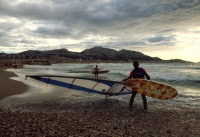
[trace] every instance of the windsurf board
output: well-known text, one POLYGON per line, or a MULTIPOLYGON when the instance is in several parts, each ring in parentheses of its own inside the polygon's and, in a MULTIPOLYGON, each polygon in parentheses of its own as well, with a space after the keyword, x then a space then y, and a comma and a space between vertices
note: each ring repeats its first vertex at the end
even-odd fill
MULTIPOLYGON (((107 73, 110 71, 108 70, 101 70, 97 72, 99 73, 97 74, 102 74, 107 73)), ((93 74, 96 72, 92 71, 92 75, 93 74)))
MULTIPOLYGON (((77 70, 75 70, 71 70, 73 71, 69 71, 69 73, 90 73, 94 74, 94 71, 80 70, 75 71, 77 70)), ((107 73, 110 71, 108 70, 102 70, 97 72, 99 73, 97 74, 102 74, 107 73)))

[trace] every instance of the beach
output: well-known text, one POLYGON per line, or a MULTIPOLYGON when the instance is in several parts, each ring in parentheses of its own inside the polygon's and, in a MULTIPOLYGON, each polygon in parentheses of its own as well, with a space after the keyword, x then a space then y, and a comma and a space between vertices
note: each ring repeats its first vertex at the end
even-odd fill
MULTIPOLYGON (((118 98, 108 98, 106 101, 104 97, 95 102, 93 101, 79 102, 81 101, 73 102, 64 98, 62 103, 57 101, 51 101, 45 100, 41 102, 30 103, 18 105, 14 104, 10 107, 2 106, 0 109, 0 137, 15 136, 88 136, 114 137, 129 136, 156 137, 199 137, 200 135, 200 110, 196 108, 191 108, 186 106, 182 106, 178 104, 175 106, 171 104, 157 104, 160 106, 156 108, 151 107, 151 102, 149 105, 149 110, 144 112, 142 104, 137 104, 132 108, 128 108, 128 103, 117 99, 118 98)), ((10 96, 18 94, 22 94, 27 91, 29 87, 22 82, 9 79, 11 77, 16 77, 17 75, 12 72, 2 71, 1 69, 0 74, 0 101, 10 96)))
POLYGON ((13 95, 24 93, 28 88, 28 86, 19 81, 16 81, 8 78, 12 77, 16 77, 17 75, 15 73, 11 72, 8 72, 4 71, 8 68, 3 67, 1 68, 0 69, 0 90, 1 88, 0 95, 0 100, 10 96, 13 95))

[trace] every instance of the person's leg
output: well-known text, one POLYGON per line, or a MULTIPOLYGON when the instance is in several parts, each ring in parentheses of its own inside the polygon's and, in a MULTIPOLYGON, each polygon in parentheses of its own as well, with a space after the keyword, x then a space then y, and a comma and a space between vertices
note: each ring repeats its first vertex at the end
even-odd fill
POLYGON ((132 90, 132 95, 130 99, 129 107, 132 107, 132 105, 134 101, 135 95, 136 97, 137 92, 133 91, 132 90))
POLYGON ((144 109, 147 110, 147 103, 146 96, 142 94, 141 94, 143 101, 144 109))

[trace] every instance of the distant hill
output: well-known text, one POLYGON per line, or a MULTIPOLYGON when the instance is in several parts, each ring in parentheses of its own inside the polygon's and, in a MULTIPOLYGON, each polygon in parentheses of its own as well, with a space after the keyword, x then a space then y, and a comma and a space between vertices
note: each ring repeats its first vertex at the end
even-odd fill
POLYGON ((79 52, 74 52, 68 51, 68 50, 63 48, 63 49, 48 50, 44 51, 32 50, 25 51, 17 54, 12 54, 0 53, 0 59, 12 58, 16 58, 21 59, 19 58, 28 59, 51 59, 55 58, 78 59, 89 61, 101 60, 102 61, 113 61, 115 62, 120 61, 125 62, 135 60, 146 61, 161 62, 159 61, 166 62, 182 62, 180 63, 187 62, 187 61, 177 59, 169 60, 163 60, 157 57, 151 57, 140 52, 127 50, 123 49, 119 51, 117 51, 113 49, 105 48, 98 46, 88 49, 83 50, 85 51, 79 52))
POLYGON ((123 50, 117 51, 112 49, 100 47, 98 46, 99 47, 95 47, 88 49, 87 49, 81 52, 82 55, 95 59, 107 60, 120 61, 138 60, 152 60, 161 61, 161 59, 157 58, 153 58, 149 56, 145 55, 144 54, 139 52, 126 50, 122 49, 123 50))

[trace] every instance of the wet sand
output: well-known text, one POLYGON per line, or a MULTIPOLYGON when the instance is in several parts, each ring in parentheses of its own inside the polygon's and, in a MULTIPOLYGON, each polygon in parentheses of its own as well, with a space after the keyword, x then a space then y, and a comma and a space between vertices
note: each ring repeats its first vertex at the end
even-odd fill
MULTIPOLYGON (((11 108, 1 107, 0 110, 0 137, 13 136, 87 136, 113 137, 131 136, 154 137, 187 137, 200 137, 200 110, 177 105, 176 108, 169 104, 161 105, 162 107, 152 109, 149 103, 149 111, 144 111, 141 106, 136 105, 130 109, 128 107, 128 103, 120 100, 110 98, 106 101, 105 99, 99 99, 99 101, 93 101, 81 102, 77 100, 73 102, 66 98, 61 101, 46 101, 34 103, 30 103, 18 105, 13 104, 11 108)), ((10 80, 9 77, 17 76, 10 72, 4 72, 0 71, 0 75, 1 89, 6 89, 7 92, 0 92, 0 97, 2 99, 11 95, 18 94, 25 92, 28 87, 19 81, 10 80)))
POLYGON ((1 100, 7 97, 14 95, 20 94, 25 92, 26 90, 27 92, 28 86, 23 83, 19 81, 16 81, 8 78, 12 77, 16 77, 17 75, 12 72, 10 72, 4 71, 8 68, 0 68, 0 100, 1 100))

